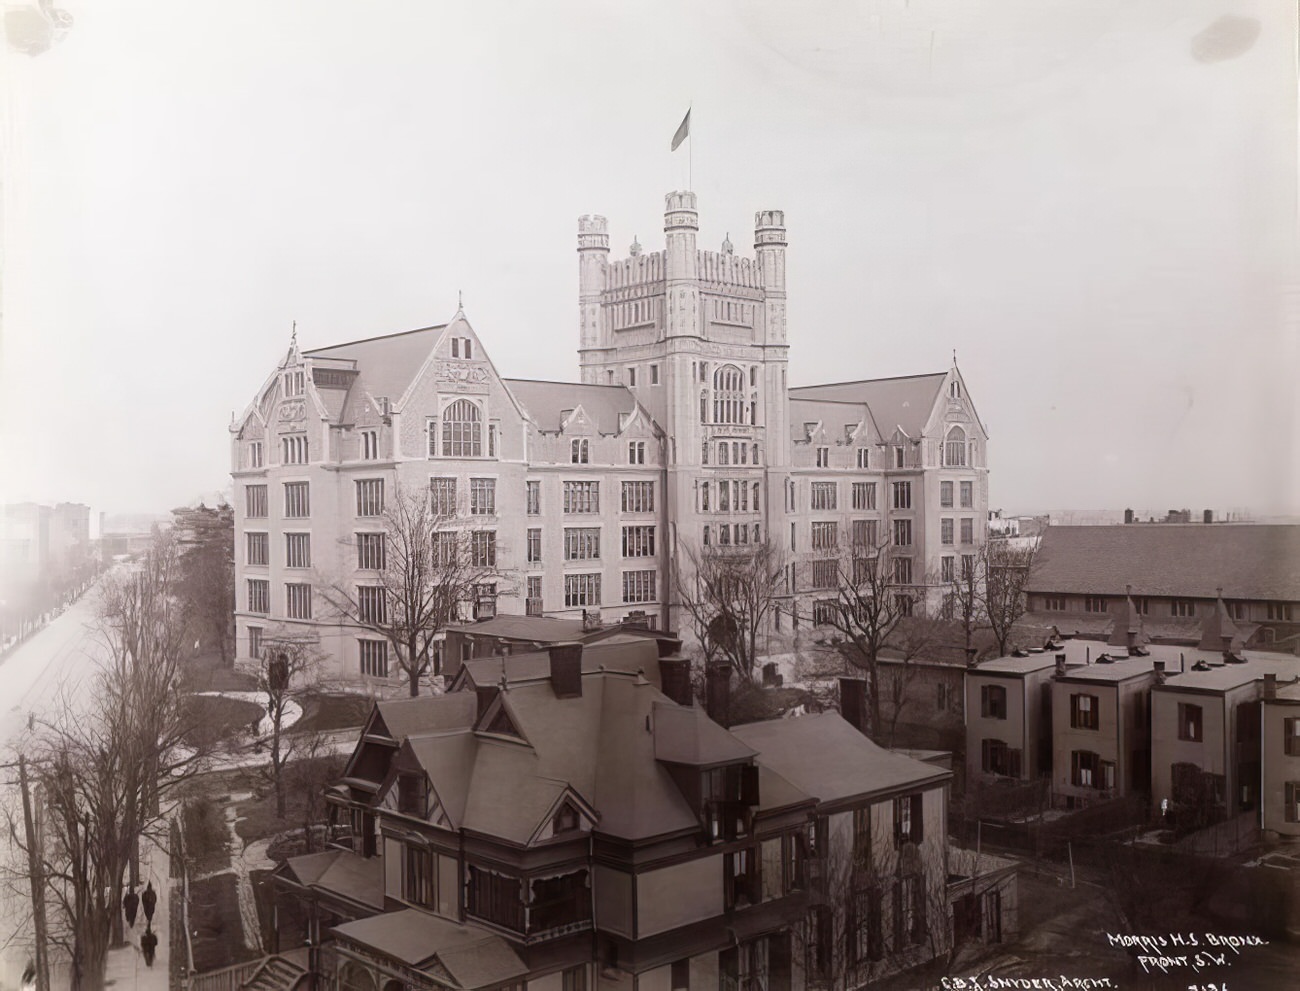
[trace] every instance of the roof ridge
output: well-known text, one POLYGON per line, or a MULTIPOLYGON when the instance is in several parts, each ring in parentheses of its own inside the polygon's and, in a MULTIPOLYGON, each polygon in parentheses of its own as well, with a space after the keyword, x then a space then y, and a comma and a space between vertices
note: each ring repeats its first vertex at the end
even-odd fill
POLYGON ((508 377, 503 376, 503 381, 512 382, 523 382, 537 384, 551 384, 569 386, 575 386, 587 388, 616 389, 630 391, 629 387, 623 384, 589 383, 555 380, 508 377))
POLYGON ((376 335, 368 338, 358 339, 311 349, 301 352, 305 355, 314 355, 324 351, 403 336, 435 330, 444 330, 449 324, 445 323, 438 325, 434 325, 386 334, 376 335))
POLYGON ((791 386, 788 391, 844 385, 856 385, 888 381, 895 381, 912 378, 939 377, 946 376, 948 372, 937 372, 935 373, 915 373, 907 375, 892 376, 824 383, 818 383, 800 386, 791 386))

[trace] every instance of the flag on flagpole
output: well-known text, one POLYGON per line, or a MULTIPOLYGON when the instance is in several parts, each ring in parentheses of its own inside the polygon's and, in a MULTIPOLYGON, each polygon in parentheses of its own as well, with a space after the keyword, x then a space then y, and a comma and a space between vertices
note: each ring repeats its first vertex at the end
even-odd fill
POLYGON ((670 151, 675 151, 689 135, 690 131, 690 123, 691 111, 689 108, 686 114, 676 131, 672 139, 670 151))

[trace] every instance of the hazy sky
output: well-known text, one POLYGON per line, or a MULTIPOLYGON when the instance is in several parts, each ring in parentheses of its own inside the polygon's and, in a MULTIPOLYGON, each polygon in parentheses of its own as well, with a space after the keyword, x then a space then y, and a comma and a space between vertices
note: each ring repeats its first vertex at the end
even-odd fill
POLYGON ((954 350, 990 436, 991 504, 1009 510, 1138 506, 1300 511, 1297 386, 1295 5, 1285 0, 944 0, 858 2, 501 3, 58 0, 76 20, 65 40, 39 57, 5 56, 5 239, 0 431, 3 498, 74 499, 110 511, 167 509, 229 485, 229 425, 285 351, 293 319, 305 348, 445 322, 463 290, 466 312, 503 375, 577 378, 576 216, 593 211, 609 217, 616 257, 636 236, 648 250, 662 245, 663 193, 691 181, 699 196, 702 246, 715 249, 726 234, 749 253, 756 209, 786 210, 792 384, 945 370, 954 350), (693 150, 667 151, 686 106, 693 105, 693 150))

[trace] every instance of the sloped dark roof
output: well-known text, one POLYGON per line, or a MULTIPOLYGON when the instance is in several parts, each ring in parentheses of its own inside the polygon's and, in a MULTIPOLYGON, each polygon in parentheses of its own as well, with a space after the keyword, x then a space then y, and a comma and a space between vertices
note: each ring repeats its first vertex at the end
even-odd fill
POLYGON ((305 886, 379 909, 384 907, 384 888, 381 859, 377 858, 363 858, 349 851, 336 849, 288 858, 283 872, 291 879, 305 886))
POLYGON ((339 422, 350 422, 355 419, 356 407, 365 392, 376 397, 386 397, 395 403, 402 397, 429 356, 447 325, 438 325, 326 347, 304 352, 304 358, 339 359, 353 362, 359 374, 348 391, 346 400, 338 409, 339 422))
POLYGON ((462 989, 473 989, 509 982, 527 973, 528 968, 503 938, 484 929, 462 925, 417 909, 406 909, 345 923, 330 930, 338 936, 376 951, 412 967, 439 965, 462 989))
POLYGON ((754 756, 755 751, 742 743, 733 735, 711 720, 697 707, 685 707, 672 703, 658 703, 653 706, 653 729, 655 758, 671 763, 696 766, 708 766, 744 760, 754 756))
POLYGON ((400 742, 413 734, 425 734, 444 730, 469 728, 473 724, 477 710, 476 699, 472 693, 451 693, 447 695, 376 701, 375 705, 392 738, 400 742))
POLYGON ((628 387, 620 385, 602 385, 553 382, 519 379, 504 379, 506 385, 542 431, 559 431, 566 416, 580 405, 601 434, 617 434, 621 427, 621 416, 631 413, 637 405, 635 397, 628 387))
POLYGON ((1101 526, 1049 526, 1044 532, 1027 584, 1029 592, 1122 596, 1130 583, 1134 596, 1167 596, 1214 599, 1220 586, 1225 599, 1300 601, 1300 525, 1272 524, 1133 524, 1101 526))
MULTIPOLYGON (((653 682, 658 680, 658 648, 656 639, 641 636, 613 637, 584 645, 581 663, 583 675, 596 674, 603 665, 606 670, 634 674, 641 669, 653 682)), ((496 685, 504 672, 509 684, 550 679, 550 654, 543 650, 523 653, 472 659, 463 662, 462 666, 466 676, 477 686, 496 685)))
POLYGON ((578 640, 584 632, 583 620, 503 614, 483 621, 448 627, 448 631, 454 631, 466 634, 487 636, 544 643, 578 640))
POLYGON ((789 424, 792 441, 801 442, 807 440, 806 423, 820 422, 830 440, 843 440, 846 426, 855 426, 864 419, 872 428, 872 432, 879 434, 866 403, 808 399, 791 395, 789 407, 789 424))
POLYGON ((896 427, 901 427, 908 436, 914 439, 919 438, 930 416, 946 377, 946 372, 919 375, 795 387, 788 390, 791 399, 834 400, 865 404, 869 408, 877 426, 884 436, 888 437, 896 427))
POLYGON ((837 713, 820 714, 757 722, 734 727, 730 733, 758 751, 758 763, 774 770, 799 790, 824 802, 828 802, 948 778, 950 773, 878 746, 849 724, 837 713))

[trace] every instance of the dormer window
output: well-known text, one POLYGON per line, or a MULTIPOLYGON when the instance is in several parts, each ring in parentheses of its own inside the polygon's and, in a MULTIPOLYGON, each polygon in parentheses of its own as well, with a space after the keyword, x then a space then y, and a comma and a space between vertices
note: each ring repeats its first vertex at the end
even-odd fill
POLYGON ((585 464, 589 463, 589 441, 586 439, 576 439, 571 442, 571 463, 576 464, 585 464))
POLYGON ((555 815, 553 821, 553 832, 556 836, 580 829, 580 817, 578 812, 571 803, 566 802, 555 815))
POLYGON ((950 397, 954 399, 961 399, 961 384, 955 380, 950 383, 950 397))
POLYGON ((752 764, 733 764, 701 772, 701 811, 706 834, 710 841, 734 839, 748 834, 748 809, 758 804, 758 768, 752 764))

